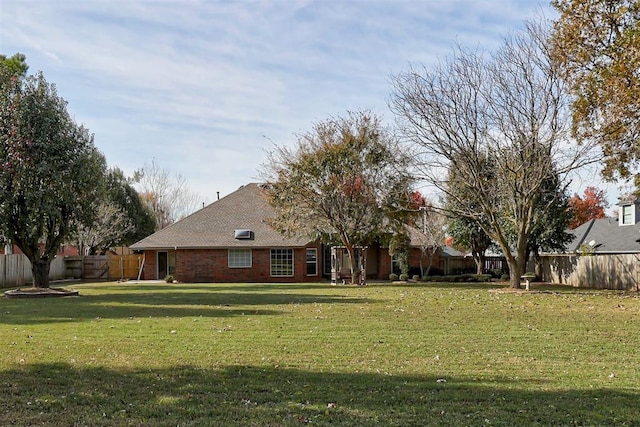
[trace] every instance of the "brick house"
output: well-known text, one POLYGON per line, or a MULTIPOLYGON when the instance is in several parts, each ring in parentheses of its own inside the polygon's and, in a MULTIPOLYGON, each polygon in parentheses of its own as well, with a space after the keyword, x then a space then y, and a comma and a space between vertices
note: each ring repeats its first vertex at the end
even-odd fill
MULTIPOLYGON (((269 226, 268 219, 276 213, 267 203, 259 183, 251 183, 216 201, 187 217, 163 229, 132 245, 129 249, 144 252, 145 258, 142 279, 150 280, 162 279, 170 274, 181 282, 294 282, 317 281, 329 277, 331 272, 330 247, 305 238, 285 237, 269 226)), ((392 262, 387 249, 375 244, 367 249, 367 277, 374 279, 387 279, 392 267, 392 262)))

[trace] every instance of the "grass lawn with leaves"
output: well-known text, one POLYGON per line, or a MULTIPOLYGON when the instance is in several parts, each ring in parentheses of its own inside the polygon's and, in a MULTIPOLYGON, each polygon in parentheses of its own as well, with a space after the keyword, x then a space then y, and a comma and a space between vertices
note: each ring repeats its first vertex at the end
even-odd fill
POLYGON ((61 299, 0 299, 0 425, 91 426, 302 426, 389 426, 640 425, 640 368, 640 297, 635 294, 554 287, 527 293, 502 292, 497 284, 374 284, 363 287, 335 286, 328 284, 211 284, 101 283, 64 286, 80 291, 80 296, 61 299))

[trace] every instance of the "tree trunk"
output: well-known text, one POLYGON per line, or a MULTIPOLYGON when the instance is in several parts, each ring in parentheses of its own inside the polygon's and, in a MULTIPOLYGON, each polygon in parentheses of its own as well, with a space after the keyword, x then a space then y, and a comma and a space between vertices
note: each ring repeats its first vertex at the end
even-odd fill
POLYGON ((484 268, 483 270, 483 265, 484 263, 478 258, 474 258, 474 260, 476 264, 476 274, 479 275, 483 274, 484 268))
POLYGON ((538 280, 542 280, 542 259, 539 252, 537 251, 535 252, 534 253, 534 272, 538 280))
POLYGON ((525 244, 522 242, 526 242, 526 238, 521 238, 518 243, 517 251, 517 255, 514 257, 511 253, 507 257, 506 256, 510 271, 510 287, 516 289, 520 289, 521 276, 524 275, 527 263, 526 253, 527 253, 525 244))
POLYGON ((351 276, 351 284, 358 284, 359 282, 360 269, 356 267, 356 263, 355 250, 352 244, 346 244, 345 246, 349 255, 351 276))
POLYGON ((507 262, 509 267, 510 273, 510 288, 517 289, 521 288, 520 281, 521 283, 521 277, 524 273, 524 267, 520 261, 514 258, 510 260, 508 257, 507 262))
POLYGON ((32 265, 33 287, 40 288, 49 288, 49 275, 51 260, 47 257, 41 257, 30 261, 32 265))
POLYGON ((429 253, 429 262, 427 266, 425 275, 428 276, 430 272, 431 268, 433 264, 433 260, 435 253, 435 249, 432 248, 429 253))
POLYGON ((484 270, 485 258, 484 251, 482 252, 472 252, 472 256, 475 262, 476 266, 476 275, 480 275, 484 274, 484 270))

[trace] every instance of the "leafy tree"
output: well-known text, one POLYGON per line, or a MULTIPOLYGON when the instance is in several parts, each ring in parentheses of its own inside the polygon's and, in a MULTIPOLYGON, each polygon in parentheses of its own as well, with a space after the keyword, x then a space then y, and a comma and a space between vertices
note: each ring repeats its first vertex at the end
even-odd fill
MULTIPOLYGON (((640 69, 640 0, 552 0, 552 4, 560 15, 555 23, 551 44, 555 61, 561 67, 569 81, 575 98, 572 105, 574 134, 581 141, 596 139, 600 144, 605 156, 604 176, 613 179, 618 175, 623 178, 631 177, 640 159, 640 145, 638 141, 640 134, 640 81, 638 73, 640 69)), ((640 175, 636 174, 636 182, 640 184, 640 175)))
POLYGON ((535 275, 540 277, 542 272, 541 252, 564 251, 566 246, 574 237, 574 236, 566 231, 571 218, 571 211, 568 197, 565 190, 557 176, 551 176, 543 182, 542 191, 538 204, 540 214, 532 228, 531 234, 528 241, 525 258, 529 259, 529 255, 533 256, 535 275))
POLYGON ((479 226, 477 222, 465 217, 450 218, 447 224, 447 231, 453 238, 455 243, 469 249, 476 265, 476 274, 483 274, 484 272, 486 250, 491 246, 492 241, 483 229, 479 226))
MULTIPOLYGON (((492 241, 485 230, 491 226, 484 223, 486 218, 479 205, 475 205, 473 194, 465 194, 471 190, 466 183, 465 178, 458 173, 458 169, 455 165, 461 162, 456 158, 456 162, 452 162, 448 172, 448 180, 446 184, 445 203, 445 212, 449 213, 448 227, 447 231, 458 245, 462 245, 471 251, 476 267, 476 274, 484 274, 485 258, 486 250, 492 245, 492 241), (478 212, 473 217, 459 213, 478 212)), ((495 178, 492 166, 489 162, 488 156, 480 154, 478 158, 477 170, 482 180, 486 183, 487 187, 493 187, 495 178)))
MULTIPOLYGON (((91 224, 95 218, 97 199, 101 191, 105 167, 105 159, 93 145, 93 137, 86 128, 75 123, 66 110, 66 101, 57 95, 55 86, 47 82, 42 73, 24 78, 14 76, 0 81, 0 227, 4 236, 16 244, 31 262, 35 287, 45 288, 49 286, 49 265, 60 245, 73 233, 74 223, 91 224)), ((7 68, 0 64, 0 68, 5 74, 7 68)))
POLYGON ((153 215, 156 223, 155 230, 159 230, 192 213, 198 209, 200 195, 189 190, 188 182, 184 176, 178 173, 173 174, 168 170, 161 167, 153 158, 151 163, 146 165, 134 174, 134 182, 138 184, 140 197, 145 205, 153 215))
POLYGON ((26 77, 28 66, 26 63, 26 56, 20 53, 17 53, 10 57, 0 54, 0 78, 9 80, 8 79, 12 77, 18 78, 18 79, 26 77))
POLYGON ((507 37, 499 51, 485 54, 458 49, 453 57, 431 68, 413 69, 394 78, 394 94, 391 107, 396 114, 404 135, 413 142, 420 160, 420 170, 425 180, 454 202, 448 204, 447 216, 464 218, 476 222, 503 251, 510 269, 510 287, 519 288, 526 264, 527 246, 537 223, 546 208, 540 203, 545 181, 556 175, 565 179, 569 173, 587 163, 595 161, 589 144, 579 146, 568 144, 567 113, 567 92, 547 49, 547 31, 541 24, 529 23, 526 30, 507 37), (446 170, 455 170, 456 183, 452 187, 446 170), (509 232, 515 230, 515 246, 510 243, 509 232), (452 191, 460 187, 464 191, 452 191))
POLYGON ((609 206, 605 191, 589 185, 584 191, 584 197, 580 197, 576 192, 568 201, 572 213, 572 217, 569 223, 569 228, 574 229, 592 219, 604 218, 606 215, 605 211, 609 206))
POLYGON ((132 244, 152 234, 155 230, 155 221, 152 213, 144 203, 140 195, 134 186, 134 180, 125 176, 122 170, 116 167, 108 171, 106 179, 106 187, 107 197, 112 203, 120 208, 125 214, 132 226, 130 230, 122 235, 122 238, 115 243, 125 245, 132 244))
POLYGON ((392 234, 388 239, 388 250, 389 254, 393 259, 395 263, 392 273, 396 274, 396 267, 399 271, 400 275, 409 274, 409 255, 411 244, 411 240, 409 235, 404 229, 392 234))
POLYGON ((333 236, 347 249, 351 263, 352 283, 358 283, 358 272, 352 271, 356 265, 354 247, 368 245, 378 236, 391 230, 400 230, 410 206, 412 178, 409 173, 409 159, 400 148, 397 141, 387 128, 383 127, 379 118, 367 112, 352 112, 346 117, 329 119, 315 124, 310 132, 299 136, 295 148, 277 146, 270 152, 262 173, 266 182, 268 203, 277 211, 271 223, 277 230, 288 235, 304 235, 330 242, 333 236))

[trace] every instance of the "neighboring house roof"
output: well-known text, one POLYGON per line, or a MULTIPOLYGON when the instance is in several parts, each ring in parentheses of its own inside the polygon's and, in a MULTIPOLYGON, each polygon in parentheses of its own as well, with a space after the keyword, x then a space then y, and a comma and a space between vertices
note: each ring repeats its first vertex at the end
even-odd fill
POLYGON ((442 256, 451 257, 459 257, 461 258, 466 256, 466 254, 450 246, 447 245, 442 247, 442 256))
POLYGON ((614 218, 603 218, 601 219, 593 219, 575 229, 569 231, 576 237, 566 246, 566 252, 573 253, 578 252, 582 244, 588 244, 593 241, 597 253, 640 253, 640 222, 632 225, 619 225, 618 220, 614 218))
POLYGON ((268 223, 268 219, 274 216, 275 212, 267 203, 260 185, 255 182, 241 187, 236 191, 214 202, 200 210, 130 246, 132 250, 217 248, 250 247, 260 247, 264 248, 277 247, 295 247, 304 246, 311 241, 307 238, 287 238, 272 228, 268 223), (250 239, 235 239, 235 230, 251 230, 250 239))

